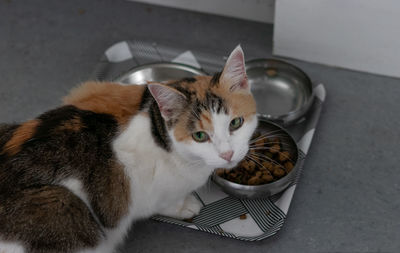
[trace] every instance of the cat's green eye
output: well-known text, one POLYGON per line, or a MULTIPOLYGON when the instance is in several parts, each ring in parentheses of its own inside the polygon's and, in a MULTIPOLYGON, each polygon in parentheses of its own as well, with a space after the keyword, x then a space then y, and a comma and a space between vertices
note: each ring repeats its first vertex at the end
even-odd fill
POLYGON ((232 131, 236 130, 242 126, 244 119, 243 121, 243 117, 236 117, 238 118, 234 118, 230 123, 230 124, 229 128, 231 132, 232 131))
POLYGON ((196 132, 192 134, 192 138, 197 142, 204 142, 208 140, 209 138, 208 134, 207 133, 203 131, 198 131, 200 132, 196 132))

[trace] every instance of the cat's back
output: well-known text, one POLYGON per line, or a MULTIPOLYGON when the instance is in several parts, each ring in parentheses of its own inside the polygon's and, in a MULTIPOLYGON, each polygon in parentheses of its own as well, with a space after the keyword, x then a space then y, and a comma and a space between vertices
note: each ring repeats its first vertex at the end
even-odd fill
POLYGON ((117 120, 119 124, 123 125, 127 123, 130 118, 137 113, 142 103, 144 93, 146 89, 146 85, 131 85, 127 86, 115 83, 101 82, 86 82, 71 91, 69 95, 64 98, 64 104, 72 105, 83 110, 87 110, 98 113, 104 113, 112 115, 117 120))
POLYGON ((36 118, 20 124, 0 125, 0 185, 26 185, 31 183, 38 184, 45 184, 60 180, 74 174, 80 177, 91 173, 88 168, 108 166, 113 158, 111 142, 132 116, 136 114, 139 110, 145 86, 124 86, 116 84, 106 83, 88 82, 73 90, 64 100, 65 105, 42 114, 36 118))

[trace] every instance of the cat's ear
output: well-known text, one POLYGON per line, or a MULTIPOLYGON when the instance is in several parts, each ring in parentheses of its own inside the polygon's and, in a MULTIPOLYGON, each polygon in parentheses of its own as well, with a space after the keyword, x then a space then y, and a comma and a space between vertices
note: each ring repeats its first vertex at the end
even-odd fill
POLYGON ((220 78, 220 81, 224 86, 225 84, 230 91, 237 91, 241 90, 250 92, 250 86, 248 82, 245 67, 244 52, 239 44, 232 52, 228 58, 220 78))
POLYGON ((169 120, 173 118, 175 114, 179 113, 186 103, 186 96, 177 90, 173 88, 160 84, 151 83, 147 85, 150 92, 156 101, 162 116, 165 120, 169 120))

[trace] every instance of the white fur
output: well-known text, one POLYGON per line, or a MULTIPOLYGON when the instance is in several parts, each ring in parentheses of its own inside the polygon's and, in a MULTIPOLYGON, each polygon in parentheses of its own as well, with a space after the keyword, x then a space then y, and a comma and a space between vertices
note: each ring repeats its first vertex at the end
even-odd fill
MULTIPOLYGON (((155 214, 161 214, 179 218, 189 218, 199 213, 202 204, 190 193, 205 183, 214 169, 220 167, 233 167, 244 157, 248 150, 248 142, 257 124, 256 115, 249 121, 244 123, 242 127, 229 134, 229 124, 232 119, 230 115, 212 113, 214 132, 210 134, 213 142, 198 143, 194 141, 188 143, 176 142, 172 130, 169 134, 172 141, 172 151, 168 152, 161 148, 155 143, 151 133, 151 126, 149 117, 143 113, 133 117, 126 129, 113 141, 113 148, 118 159, 122 163, 131 188, 131 200, 128 214, 121 220, 116 228, 105 230, 106 236, 99 246, 94 249, 83 250, 78 253, 107 253, 114 252, 115 248, 124 238, 133 221, 151 216, 155 214), (233 150, 234 152, 231 163, 218 156, 227 150, 233 150)), ((87 199, 80 182, 75 179, 69 179, 62 183, 83 200, 87 199)))
POLYGON ((215 168, 235 166, 244 157, 248 150, 248 142, 257 124, 256 115, 249 121, 244 123, 242 127, 229 135, 229 124, 233 117, 223 114, 213 114, 213 125, 216 130, 211 138, 217 143, 198 143, 194 141, 187 143, 177 142, 172 132, 169 133, 172 143, 172 151, 168 152, 157 145, 152 137, 150 120, 148 116, 143 113, 133 118, 125 131, 116 138, 113 144, 113 148, 119 161, 124 165, 126 174, 130 182, 131 192, 131 202, 128 215, 122 219, 116 229, 106 231, 107 240, 98 247, 95 252, 105 252, 114 248, 124 237, 132 221, 149 217, 155 214, 162 214, 179 218, 188 218, 199 213, 202 204, 189 193, 204 185, 215 168), (222 159, 218 154, 227 150, 234 149, 234 154, 231 162, 222 159))
POLYGON ((131 201, 128 214, 120 221, 118 226, 114 229, 105 230, 106 234, 106 239, 95 249, 80 251, 83 253, 99 253, 112 252, 115 248, 124 238, 132 222, 136 220, 149 217, 156 214, 164 214, 180 218, 188 218, 198 214, 201 206, 200 202, 188 196, 191 192, 205 183, 214 168, 208 167, 201 163, 184 160, 174 151, 168 152, 157 146, 152 137, 150 121, 147 115, 141 114, 134 117, 129 124, 125 131, 120 134, 113 142, 113 148, 118 159, 124 165, 126 175, 130 182, 131 192, 131 201))
POLYGON ((87 193, 84 191, 82 182, 80 180, 73 178, 69 178, 60 182, 60 185, 63 186, 69 190, 77 196, 90 208, 90 203, 88 199, 87 193))
POLYGON ((0 239, 0 253, 25 253, 26 251, 23 245, 17 242, 9 242, 1 241, 0 239))
POLYGON ((197 162, 187 161, 174 151, 168 152, 156 145, 152 137, 150 121, 148 115, 137 115, 131 122, 126 130, 114 141, 114 148, 118 158, 125 166, 126 172, 131 181, 131 192, 133 204, 133 218, 143 218, 157 213, 168 207, 172 203, 177 203, 188 195, 192 191, 206 182, 208 177, 214 168, 209 168, 197 162))
POLYGON ((199 201, 194 195, 191 194, 186 196, 187 197, 183 199, 178 201, 176 205, 171 205, 166 208, 162 210, 160 214, 167 216, 174 217, 180 219, 185 219, 190 218, 196 215, 200 212, 202 205, 199 201))
POLYGON ((173 136, 171 132, 170 134, 177 150, 181 155, 190 159, 201 159, 207 166, 215 168, 231 168, 244 158, 248 151, 248 142, 255 129, 257 126, 257 117, 254 115, 249 121, 245 121, 239 129, 230 133, 229 129, 229 125, 233 117, 231 114, 219 114, 212 112, 212 118, 213 132, 207 132, 212 142, 207 142, 199 143, 192 141, 188 143, 179 143, 173 136), (230 163, 218 155, 230 150, 234 151, 230 163))
POLYGON ((82 200, 85 203, 93 217, 99 225, 100 223, 97 216, 94 212, 92 208, 87 194, 85 190, 81 181, 75 178, 71 177, 63 180, 58 184, 62 186, 63 186, 69 190, 82 200))

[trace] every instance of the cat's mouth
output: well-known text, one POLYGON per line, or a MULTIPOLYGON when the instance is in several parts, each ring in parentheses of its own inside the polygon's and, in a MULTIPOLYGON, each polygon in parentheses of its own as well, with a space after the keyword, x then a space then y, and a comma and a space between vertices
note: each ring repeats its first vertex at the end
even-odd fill
POLYGON ((224 167, 224 168, 229 169, 234 168, 236 165, 237 167, 238 161, 231 161, 227 163, 226 164, 224 167))

